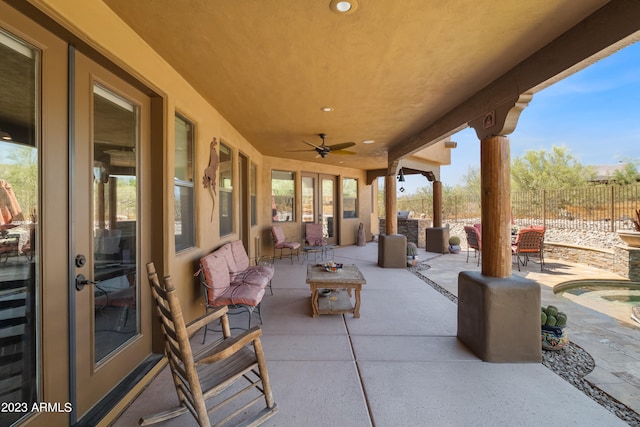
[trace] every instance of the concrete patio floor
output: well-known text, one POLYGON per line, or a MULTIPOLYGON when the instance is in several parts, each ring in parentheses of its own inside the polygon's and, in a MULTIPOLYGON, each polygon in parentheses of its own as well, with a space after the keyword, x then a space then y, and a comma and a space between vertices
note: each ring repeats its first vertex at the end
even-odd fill
MULTIPOLYGON (((358 265, 367 280, 362 292, 361 318, 355 319, 349 314, 311 317, 310 292, 305 280, 306 264, 276 259, 276 273, 273 281, 274 295, 266 295, 262 302, 263 342, 275 398, 280 411, 263 425, 270 426, 494 426, 535 426, 551 421, 556 425, 617 426, 625 423, 540 363, 516 364, 494 364, 481 361, 457 340, 457 305, 407 269, 384 269, 377 266, 377 244, 369 243, 363 247, 353 246, 335 249, 335 261, 358 265)), ((573 266, 548 260, 546 271, 540 272, 538 263, 532 263, 520 273, 542 284, 542 304, 554 303, 569 315, 570 339, 590 353, 596 361, 596 368, 589 376, 605 391, 637 411, 640 393, 633 381, 640 383, 640 330, 553 294, 552 286, 557 283, 604 272, 582 266, 573 266)), ((169 373, 167 367, 119 417, 112 426, 133 426, 141 416, 164 410, 178 404, 169 373)), ((458 271, 479 269, 473 260, 466 264, 466 254, 448 255, 419 252, 426 269, 423 274, 456 296, 458 271)), ((196 426, 194 419, 187 414, 161 425, 168 426, 196 426)), ((202 341, 200 331, 194 338, 194 346, 202 341)), ((216 337, 210 333, 207 341, 216 337)))

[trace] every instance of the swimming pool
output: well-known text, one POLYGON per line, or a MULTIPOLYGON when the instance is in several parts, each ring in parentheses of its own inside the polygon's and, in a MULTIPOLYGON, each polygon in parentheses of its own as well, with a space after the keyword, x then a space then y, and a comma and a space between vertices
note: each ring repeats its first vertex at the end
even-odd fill
POLYGON ((593 279, 589 280, 577 280, 564 282, 557 285, 553 288, 554 293, 583 306, 617 319, 629 323, 632 318, 632 309, 636 306, 640 306, 640 283, 623 280, 604 280, 593 279))

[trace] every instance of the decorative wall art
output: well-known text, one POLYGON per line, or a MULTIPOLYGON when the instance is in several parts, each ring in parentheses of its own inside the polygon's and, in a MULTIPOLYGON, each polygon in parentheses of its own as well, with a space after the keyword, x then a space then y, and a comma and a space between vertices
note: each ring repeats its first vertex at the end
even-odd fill
POLYGON ((204 188, 209 190, 212 200, 212 206, 211 221, 213 222, 214 211, 215 207, 215 200, 217 184, 216 180, 217 178, 217 173, 219 162, 219 158, 216 149, 217 141, 214 136, 210 144, 210 157, 208 167, 204 169, 203 184, 204 188))

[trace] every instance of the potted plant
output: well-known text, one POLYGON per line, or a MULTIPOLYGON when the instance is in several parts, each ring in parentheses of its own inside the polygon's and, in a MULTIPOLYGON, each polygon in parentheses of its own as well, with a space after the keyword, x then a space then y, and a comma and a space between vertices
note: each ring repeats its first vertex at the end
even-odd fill
POLYGON ((412 242, 408 242, 407 245, 407 266, 411 267, 416 265, 418 260, 417 253, 417 246, 416 244, 412 242))
POLYGON ((617 233, 620 238, 629 246, 634 247, 640 247, 640 210, 636 210, 636 218, 633 222, 634 228, 636 230, 618 230, 617 233))
POLYGON ((461 249, 460 245, 461 241, 459 237, 457 236, 451 236, 449 239, 449 252, 453 254, 455 254, 460 253, 461 249))
POLYGON ((558 311, 557 307, 550 305, 545 308, 541 308, 541 336, 542 348, 545 350, 559 350, 567 344, 569 340, 566 332, 564 329, 567 322, 567 315, 558 311))

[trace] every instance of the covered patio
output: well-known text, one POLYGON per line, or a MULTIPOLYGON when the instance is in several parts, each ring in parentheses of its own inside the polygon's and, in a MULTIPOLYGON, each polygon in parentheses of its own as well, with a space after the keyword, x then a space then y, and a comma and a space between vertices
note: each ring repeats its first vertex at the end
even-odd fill
MULTIPOLYGON (((627 425, 623 421, 540 363, 486 363, 479 359, 457 339, 457 304, 407 269, 384 269, 377 265, 377 243, 368 243, 365 247, 349 246, 335 249, 335 261, 359 266, 367 281, 362 290, 361 318, 355 319, 351 314, 311 316, 310 291, 305 281, 306 263, 291 263, 288 259, 276 260, 276 273, 273 280, 274 294, 263 299, 263 340, 275 398, 280 410, 266 425, 281 426, 316 426, 339 425, 349 426, 488 425, 537 425, 550 415, 556 425, 627 425)), ((606 274, 601 271, 548 260, 544 273, 534 261, 519 274, 532 275, 542 284, 542 302, 560 304, 570 315, 571 339, 593 354, 597 365, 589 378, 610 394, 630 406, 640 407, 625 381, 611 382, 611 371, 634 370, 640 362, 640 358, 633 360, 630 348, 639 349, 640 330, 556 297, 549 286, 560 281, 606 274), (601 342, 603 330, 617 327, 622 330, 612 331, 607 346, 601 342)), ((140 417, 176 405, 175 392, 166 368, 115 422, 114 426, 133 426, 140 417)), ((456 296, 458 271, 478 271, 475 262, 466 263, 464 255, 442 255, 420 251, 424 275, 456 296)), ((165 424, 179 426, 197 425, 188 414, 165 424)), ((193 339, 194 346, 200 344, 203 336, 201 331, 193 339)))

